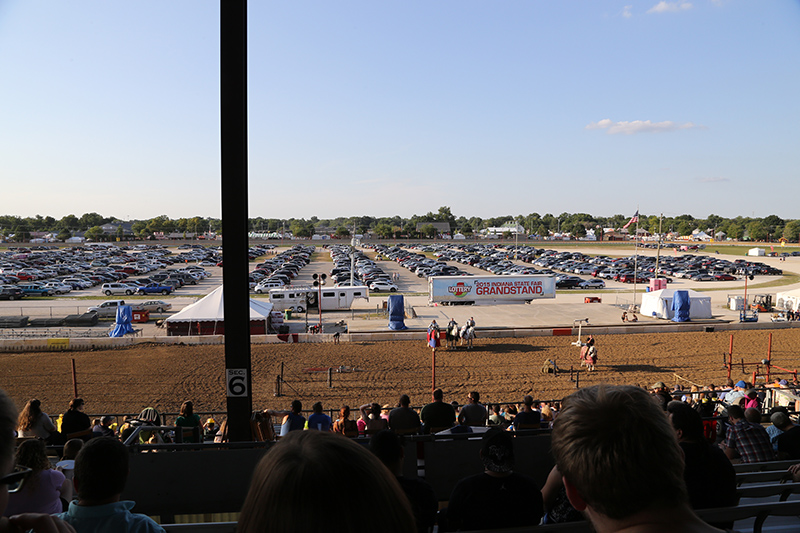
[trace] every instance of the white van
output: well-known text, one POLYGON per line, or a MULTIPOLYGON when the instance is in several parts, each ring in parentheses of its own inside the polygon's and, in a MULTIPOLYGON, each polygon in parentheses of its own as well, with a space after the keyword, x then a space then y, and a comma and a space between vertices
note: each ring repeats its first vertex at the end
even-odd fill
POLYGON ((369 299, 369 287, 363 286, 322 288, 312 287, 291 287, 270 289, 269 293, 274 309, 279 311, 290 310, 294 312, 301 313, 309 309, 319 309, 321 300, 321 310, 335 310, 350 309, 354 300, 358 298, 369 299))

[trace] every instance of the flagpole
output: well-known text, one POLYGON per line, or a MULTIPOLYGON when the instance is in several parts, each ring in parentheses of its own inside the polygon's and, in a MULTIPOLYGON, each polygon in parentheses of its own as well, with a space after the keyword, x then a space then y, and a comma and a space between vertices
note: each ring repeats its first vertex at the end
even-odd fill
POLYGON ((636 313, 636 289, 638 273, 638 243, 637 236, 638 238, 639 218, 639 207, 637 204, 636 219, 636 228, 634 236, 635 249, 634 258, 634 264, 633 287, 633 307, 632 311, 636 313))

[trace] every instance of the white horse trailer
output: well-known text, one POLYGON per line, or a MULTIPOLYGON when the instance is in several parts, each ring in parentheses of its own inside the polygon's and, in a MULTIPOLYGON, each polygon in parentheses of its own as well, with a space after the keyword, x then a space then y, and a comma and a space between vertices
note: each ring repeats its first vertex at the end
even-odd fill
POLYGON ((277 311, 291 310, 293 312, 301 313, 309 309, 320 309, 321 302, 321 310, 339 310, 350 309, 354 300, 358 298, 369 299, 369 291, 366 286, 326 287, 303 287, 290 287, 274 288, 269 291, 269 300, 277 311))

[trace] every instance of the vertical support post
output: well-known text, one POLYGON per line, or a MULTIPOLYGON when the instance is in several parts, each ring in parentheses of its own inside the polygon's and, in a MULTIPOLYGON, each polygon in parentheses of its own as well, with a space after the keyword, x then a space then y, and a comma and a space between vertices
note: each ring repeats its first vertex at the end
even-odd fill
POLYGON ((327 380, 328 388, 332 388, 332 367, 329 367, 328 369, 327 376, 327 380))
POLYGON ((432 390, 431 388, 432 394, 436 390, 435 379, 436 357, 436 350, 434 347, 432 350, 432 390))
POLYGON ((733 346, 733 334, 730 335, 730 340, 728 356, 728 374, 727 378, 730 379, 731 377, 732 362, 733 346))
POLYGON ((225 353, 228 435, 231 442, 251 440, 250 419, 252 404, 248 263, 248 199, 247 180, 248 176, 247 137, 247 0, 220 0, 220 92, 222 221, 224 225, 225 267, 223 271, 225 331, 225 353))
POLYGON ((75 360, 73 357, 71 360, 71 368, 73 388, 73 396, 74 398, 78 398, 78 392, 76 372, 76 367, 75 360))

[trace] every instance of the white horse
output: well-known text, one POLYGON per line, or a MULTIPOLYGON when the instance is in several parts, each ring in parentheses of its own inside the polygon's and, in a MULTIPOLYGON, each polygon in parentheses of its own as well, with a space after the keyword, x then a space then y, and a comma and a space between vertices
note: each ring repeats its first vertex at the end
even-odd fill
POLYGON ((585 344, 581 348, 581 366, 587 367, 588 371, 592 371, 597 370, 595 366, 597 362, 597 349, 594 345, 590 346, 585 344))
POLYGON ((461 340, 461 345, 465 345, 465 341, 468 349, 471 349, 473 346, 473 341, 475 337, 475 328, 466 324, 461 328, 460 334, 461 340))

